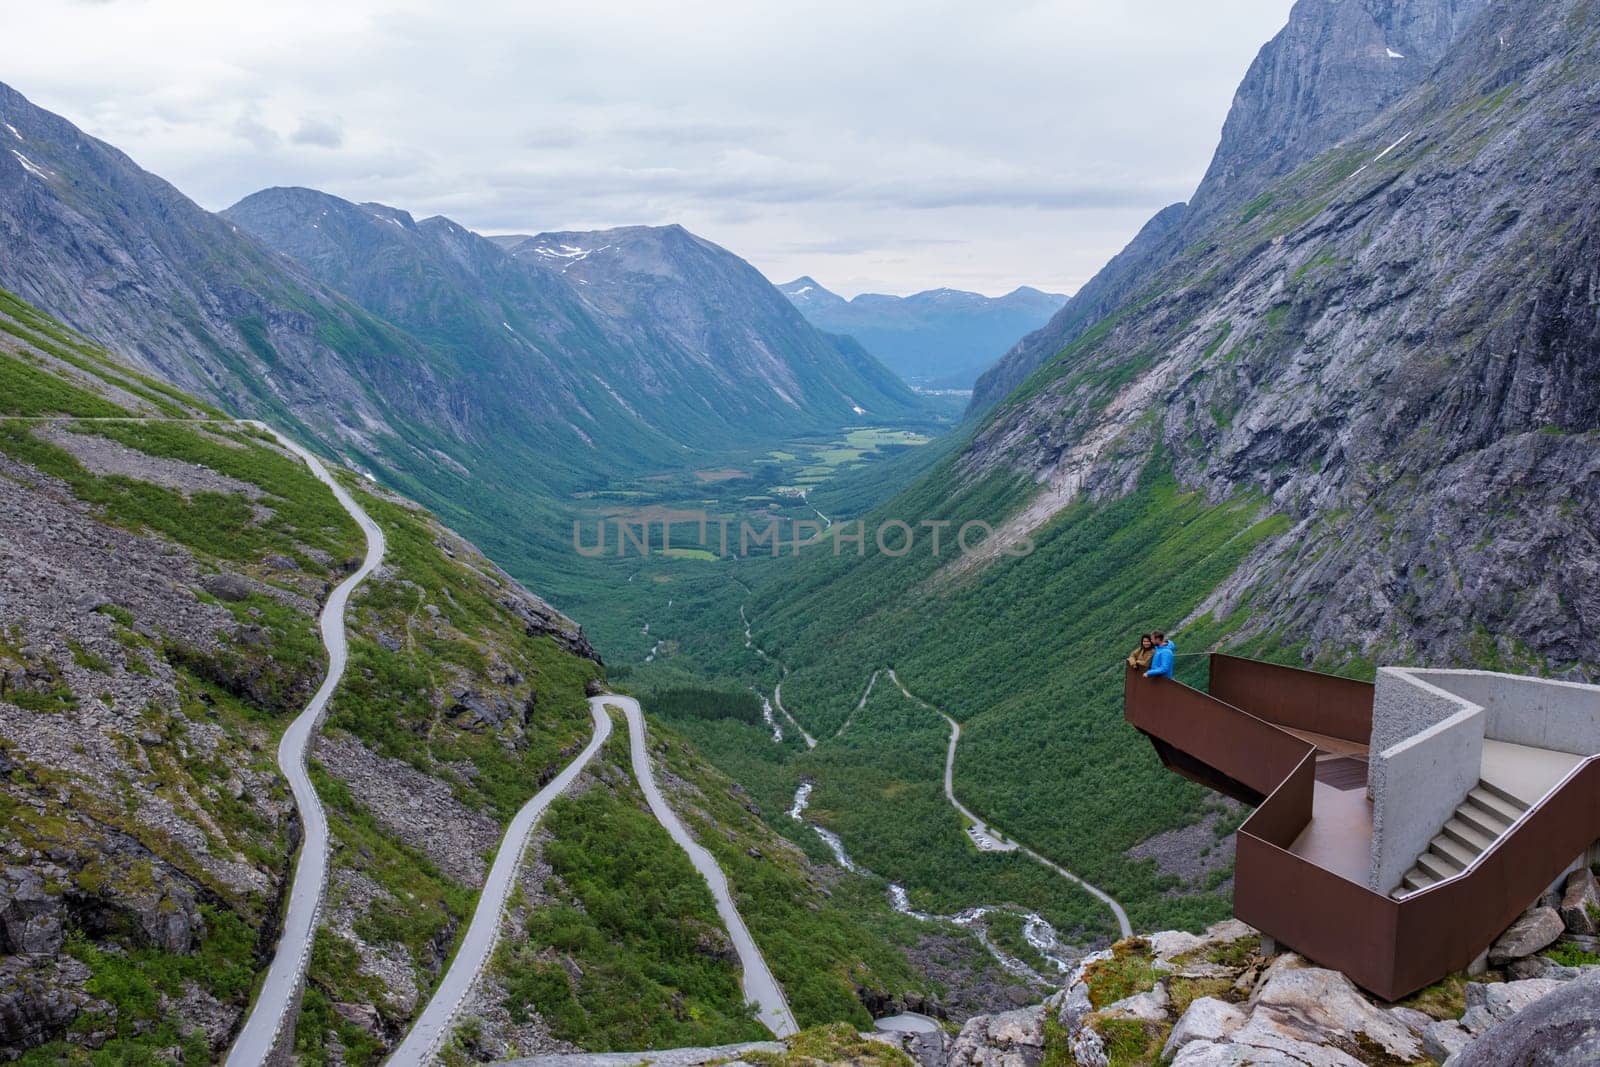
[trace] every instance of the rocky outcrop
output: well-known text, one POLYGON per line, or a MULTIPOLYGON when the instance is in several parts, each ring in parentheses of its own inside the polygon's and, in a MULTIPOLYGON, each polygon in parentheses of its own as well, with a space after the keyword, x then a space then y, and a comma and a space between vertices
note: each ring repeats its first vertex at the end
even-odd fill
POLYGON ((1559 914, 1566 931, 1575 935, 1593 937, 1600 933, 1600 887, 1593 872, 1585 866, 1571 873, 1565 883, 1559 907, 1559 914))
POLYGON ((65 935, 63 923, 66 912, 65 903, 60 894, 46 892, 44 879, 38 871, 8 865, 0 874, 0 954, 47 954, 56 952, 61 946, 65 935))
POLYGON ((948 1062, 951 1067, 1035 1067, 1043 1060, 1045 1040, 1044 1023, 1047 1009, 1042 1004, 993 1015, 973 1017, 965 1024, 949 1053, 948 1062))
POLYGON ((349 734, 332 731, 316 741, 315 755, 329 771, 347 785, 355 799, 399 839, 419 849, 453 879, 474 889, 482 885, 486 869, 486 857, 494 855, 503 829, 495 818, 468 808, 455 797, 449 777, 426 774, 400 760, 382 758, 349 734))
POLYGON ((1490 1029, 1451 1056, 1447 1067, 1501 1067, 1512 1063, 1532 1067, 1579 1067, 1600 1062, 1600 971, 1576 981, 1569 982, 1539 998, 1518 1013, 1496 1022, 1490 1029))
MULTIPOLYGON (((0 959, 0 1050, 12 1053, 42 1045, 63 1031, 87 1008, 102 1008, 81 990, 89 977, 88 967, 69 957, 43 956, 9 956, 0 959)), ((85 1036, 83 1043, 92 1048, 106 1039, 107 1034, 100 1029, 85 1036)))
POLYGON ((950 1063, 1030 1067, 1049 1056, 1084 1067, 1106 1067, 1114 1061, 1194 1067, 1354 1067, 1445 1062, 1451 1067, 1524 1062, 1554 1065, 1588 1062, 1553 1045, 1548 1059, 1480 1058, 1535 1047, 1550 1035, 1571 1035, 1573 1049, 1586 1050, 1595 1033, 1592 1012, 1600 975, 1600 966, 1570 969, 1539 955, 1523 959, 1541 972, 1536 978, 1497 974, 1464 985, 1464 1005, 1455 1008, 1432 992, 1414 1006, 1376 1003, 1339 972, 1317 967, 1292 952, 1264 959, 1254 930, 1231 920, 1199 934, 1166 931, 1123 942, 1082 959, 1066 986, 1039 1007, 970 1019, 951 1049, 950 1063))

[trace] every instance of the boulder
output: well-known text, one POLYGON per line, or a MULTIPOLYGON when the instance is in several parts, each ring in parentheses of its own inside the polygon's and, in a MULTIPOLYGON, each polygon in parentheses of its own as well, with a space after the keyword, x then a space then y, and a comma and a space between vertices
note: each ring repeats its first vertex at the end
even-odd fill
POLYGON ((1252 1000, 1254 1009, 1248 1023, 1233 1034, 1233 1042, 1277 1049, 1314 1063, 1345 1064, 1348 1058, 1340 1059, 1332 1045, 1376 1045, 1389 1057, 1408 1063, 1422 1056, 1421 1041, 1408 1026, 1367 1000, 1343 974, 1320 967, 1273 965, 1252 1000), (1326 1049, 1325 1053, 1308 1053, 1308 1049, 1326 1049))
POLYGON ((61 948, 65 935, 63 925, 64 905, 60 895, 47 892, 39 872, 23 867, 7 867, 0 874, 0 953, 15 954, 53 954, 61 948))
POLYGON ((1201 997, 1193 1001, 1176 1023, 1163 1049, 1162 1056, 1170 1059, 1192 1042, 1217 1042, 1225 1040, 1246 1023, 1247 1017, 1238 1008, 1224 1001, 1209 997, 1201 997))
POLYGON ((1092 1027, 1084 1026, 1073 1034, 1070 1045, 1073 1063, 1078 1067, 1110 1067, 1109 1055, 1102 1037, 1092 1027))
POLYGON ((1165 931, 1149 935, 1146 939, 1152 948, 1152 955, 1161 960, 1171 961, 1174 957, 1195 951, 1208 943, 1205 937, 1181 931, 1165 931))
POLYGON ((1421 1037, 1435 1020, 1424 1012, 1401 1006, 1395 1006, 1388 1009, 1389 1014, 1413 1033, 1421 1037))
POLYGON ((988 1040, 994 1044, 1004 1046, 1025 1046, 1042 1048, 1044 1041, 1044 1013, 1041 1007, 1033 1007, 1006 1012, 991 1016, 987 1029, 988 1040))
POLYGON ((375 1007, 369 1004, 340 1002, 333 1004, 333 1011, 343 1019, 369 1034, 376 1035, 382 1031, 381 1018, 375 1007))
POLYGON ((1558 912, 1567 931, 1578 935, 1593 936, 1600 932, 1600 888, 1593 873, 1586 867, 1581 867, 1570 875, 1566 881, 1558 912))
POLYGON ((1544 955, 1536 955, 1514 961, 1506 966, 1506 972, 1511 980, 1521 980, 1542 978, 1569 981, 1581 976, 1580 968, 1563 966, 1544 955))
POLYGON ((108 606, 112 603, 104 594, 97 592, 90 592, 81 595, 73 601, 73 609, 80 614, 89 614, 108 606))
POLYGON ((1445 1020, 1432 1023, 1423 1034, 1423 1047, 1426 1054, 1438 1063, 1443 1063, 1471 1043, 1473 1036, 1460 1022, 1453 1020, 1445 1020))
POLYGON ((1165 986, 1158 984, 1151 990, 1125 998, 1105 1007, 1099 1014, 1105 1017, 1137 1020, 1151 1022, 1166 1021, 1170 1002, 1165 986))
POLYGON ((249 580, 239 575, 230 573, 218 573, 204 576, 199 583, 205 591, 220 600, 230 602, 240 602, 247 599, 255 590, 249 580))
POLYGON ((1042 1004, 1032 1007, 991 1015, 972 1017, 964 1026, 951 1049, 948 1062, 951 1067, 1035 1067, 1043 1058, 1045 1008, 1042 1004))
POLYGON ((1511 1063, 1531 1067, 1575 1067, 1600 1063, 1600 972, 1564 984, 1515 1015, 1500 1022, 1472 1042, 1451 1061, 1451 1067, 1502 1067, 1511 1063))
POLYGON ((1475 1009, 1483 1009, 1494 1023, 1502 1021, 1521 1011, 1536 1001, 1563 987, 1566 983, 1554 979, 1540 978, 1500 983, 1469 983, 1466 988, 1465 996, 1469 1014, 1475 1009))
POLYGON ((1049 1004, 1056 1012, 1057 1021, 1069 1031, 1076 1029, 1093 1010, 1086 983, 1079 981, 1071 985, 1061 993, 1052 998, 1049 1004))
POLYGON ((1558 939, 1566 929, 1559 913, 1553 908, 1540 906, 1530 910, 1515 922, 1490 948, 1489 963, 1495 966, 1501 966, 1519 958, 1530 956, 1547 947, 1558 939))
POLYGON ((1170 1067, 1247 1067, 1305 1067, 1306 1061, 1276 1050, 1247 1047, 1238 1045, 1196 1041, 1186 1046, 1171 1063, 1170 1067))

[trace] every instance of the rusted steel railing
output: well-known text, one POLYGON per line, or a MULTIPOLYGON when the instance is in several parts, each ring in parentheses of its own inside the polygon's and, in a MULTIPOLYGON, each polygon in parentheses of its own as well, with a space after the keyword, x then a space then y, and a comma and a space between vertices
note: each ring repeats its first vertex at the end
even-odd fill
POLYGON ((1291 849, 1314 815, 1316 748, 1279 725, 1364 744, 1371 732, 1371 685, 1219 655, 1211 658, 1211 694, 1169 679, 1151 681, 1130 670, 1125 681, 1125 718, 1151 739, 1166 765, 1192 779, 1235 795, 1255 793, 1259 804, 1237 835, 1234 905, 1237 917, 1318 963, 1345 972, 1355 983, 1385 999, 1396 1000, 1466 967, 1600 834, 1600 755, 1580 764, 1463 872, 1398 901, 1295 855, 1291 849), (1250 705, 1250 711, 1220 697, 1223 693, 1250 705))

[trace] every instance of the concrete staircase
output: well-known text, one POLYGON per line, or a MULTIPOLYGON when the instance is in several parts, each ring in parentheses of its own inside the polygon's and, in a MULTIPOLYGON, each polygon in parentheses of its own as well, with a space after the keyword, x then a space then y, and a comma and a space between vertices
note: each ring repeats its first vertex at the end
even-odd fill
POLYGON ((1398 900, 1460 873, 1511 827, 1529 807, 1509 792, 1487 781, 1481 780, 1440 831, 1391 895, 1398 900))

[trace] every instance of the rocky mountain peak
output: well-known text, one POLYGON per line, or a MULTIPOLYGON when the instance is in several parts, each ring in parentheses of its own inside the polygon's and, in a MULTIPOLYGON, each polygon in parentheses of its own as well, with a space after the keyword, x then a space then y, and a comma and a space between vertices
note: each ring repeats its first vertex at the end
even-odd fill
POLYGON ((1212 163, 1190 203, 1166 207, 1043 328, 1019 342, 975 387, 972 410, 987 409, 1021 384, 1036 369, 1112 312, 1132 289, 1201 235, 1204 227, 1223 213, 1246 203, 1273 181, 1350 136, 1423 81, 1488 4, 1490 0, 1297 0, 1285 28, 1262 48, 1237 90, 1212 163))
POLYGON ((804 275, 790 282, 782 284, 777 287, 789 300, 802 309, 839 306, 848 303, 844 299, 824 287, 809 275, 804 275))
POLYGON ((1298 0, 1284 29, 1262 48, 1237 91, 1214 159, 1191 204, 1197 217, 1248 197, 1267 183, 1349 135, 1429 75, 1466 26, 1488 6, 1488 0, 1298 0))

